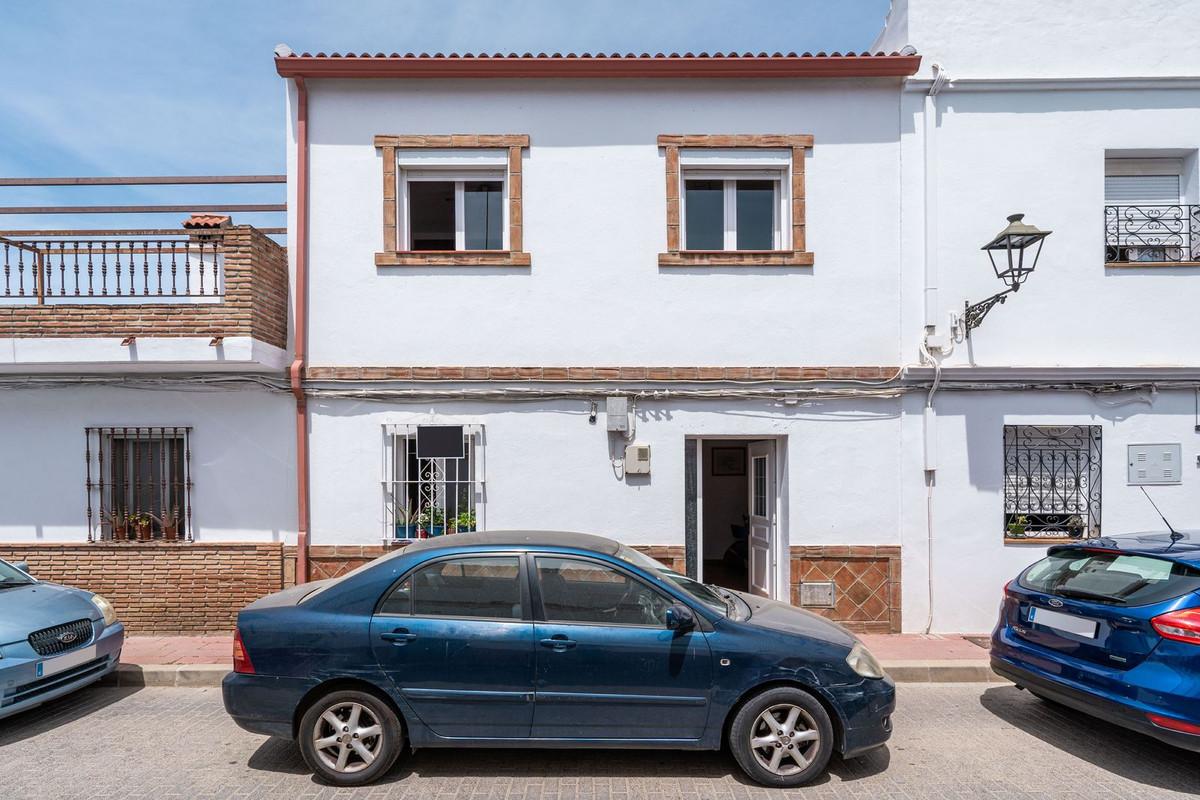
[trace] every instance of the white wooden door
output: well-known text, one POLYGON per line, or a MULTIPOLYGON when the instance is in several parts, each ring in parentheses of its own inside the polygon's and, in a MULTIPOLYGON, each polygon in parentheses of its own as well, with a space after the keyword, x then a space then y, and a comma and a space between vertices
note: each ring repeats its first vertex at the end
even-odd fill
POLYGON ((750 444, 748 449, 749 533, 749 586, 752 593, 766 597, 772 597, 774 588, 775 511, 776 505, 774 470, 774 441, 761 441, 750 444))

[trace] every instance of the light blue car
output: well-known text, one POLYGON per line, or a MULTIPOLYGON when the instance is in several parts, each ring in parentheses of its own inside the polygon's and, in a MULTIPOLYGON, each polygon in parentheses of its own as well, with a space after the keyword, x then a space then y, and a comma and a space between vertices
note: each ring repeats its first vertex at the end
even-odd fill
POLYGON ((99 595, 83 590, 37 580, 29 574, 27 565, 21 562, 13 564, 0 560, 0 718, 23 711, 93 683, 117 668, 124 637, 124 629, 110 603, 99 595))

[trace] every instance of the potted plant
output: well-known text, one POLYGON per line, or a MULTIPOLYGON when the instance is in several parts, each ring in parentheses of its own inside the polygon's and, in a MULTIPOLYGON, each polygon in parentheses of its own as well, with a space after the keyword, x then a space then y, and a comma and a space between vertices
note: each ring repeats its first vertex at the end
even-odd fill
POLYGON ((164 540, 177 540, 179 537, 179 526, 181 518, 180 512, 178 506, 174 506, 162 519, 150 515, 154 520, 158 522, 162 530, 164 540))
POLYGON ((1084 523, 1081 515, 1071 515, 1067 520, 1065 526, 1067 533, 1070 538, 1082 538, 1084 531, 1084 523))
POLYGON ((112 530, 112 539, 115 541, 124 541, 128 539, 129 527, 128 517, 124 513, 118 512, 114 512, 108 516, 112 530))
POLYGON ((395 537, 398 539, 411 539, 418 538, 418 526, 417 521, 414 517, 410 503, 405 502, 403 506, 397 507, 395 514, 395 537))
POLYGON ((472 532, 476 530, 476 516, 473 510, 463 510, 454 519, 451 524, 454 532, 472 532))
POLYGON ((151 515, 147 513, 141 513, 131 516, 131 525, 136 532, 136 537, 138 541, 149 541, 152 537, 152 531, 153 519, 151 515))
POLYGON ((1028 516, 1024 515, 1018 515, 1015 520, 1008 523, 1007 528, 1007 534, 1008 538, 1024 538, 1029 524, 1028 516))
POLYGON ((436 507, 428 508, 419 515, 418 520, 418 538, 426 538, 432 536, 440 536, 444 534, 445 530, 445 522, 444 511, 436 507))

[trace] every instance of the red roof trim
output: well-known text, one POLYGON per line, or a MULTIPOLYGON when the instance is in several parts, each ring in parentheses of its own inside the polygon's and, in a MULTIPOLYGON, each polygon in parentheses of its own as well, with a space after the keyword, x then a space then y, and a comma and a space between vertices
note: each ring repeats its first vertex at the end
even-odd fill
POLYGON ((885 54, 765 54, 614 54, 491 54, 390 54, 303 54, 275 57, 277 71, 282 77, 346 78, 758 78, 908 77, 916 72, 922 59, 919 55, 885 54))

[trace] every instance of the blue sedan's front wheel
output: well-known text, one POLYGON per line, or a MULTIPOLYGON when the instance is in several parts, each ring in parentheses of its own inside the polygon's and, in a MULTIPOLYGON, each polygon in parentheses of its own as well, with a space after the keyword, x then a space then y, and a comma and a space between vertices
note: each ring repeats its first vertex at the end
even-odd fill
POLYGON ((339 690, 321 697, 308 708, 301 721, 299 731, 299 745, 305 761, 324 782, 340 786, 355 786, 370 783, 388 771, 403 748, 403 735, 399 721, 390 705, 371 693, 355 690, 339 690))
POLYGON ((794 687, 780 687, 765 691, 751 698, 737 713, 729 731, 729 747, 742 770, 755 781, 768 786, 793 787, 808 783, 823 773, 832 753, 833 741, 832 726, 826 710, 811 694, 794 687))

